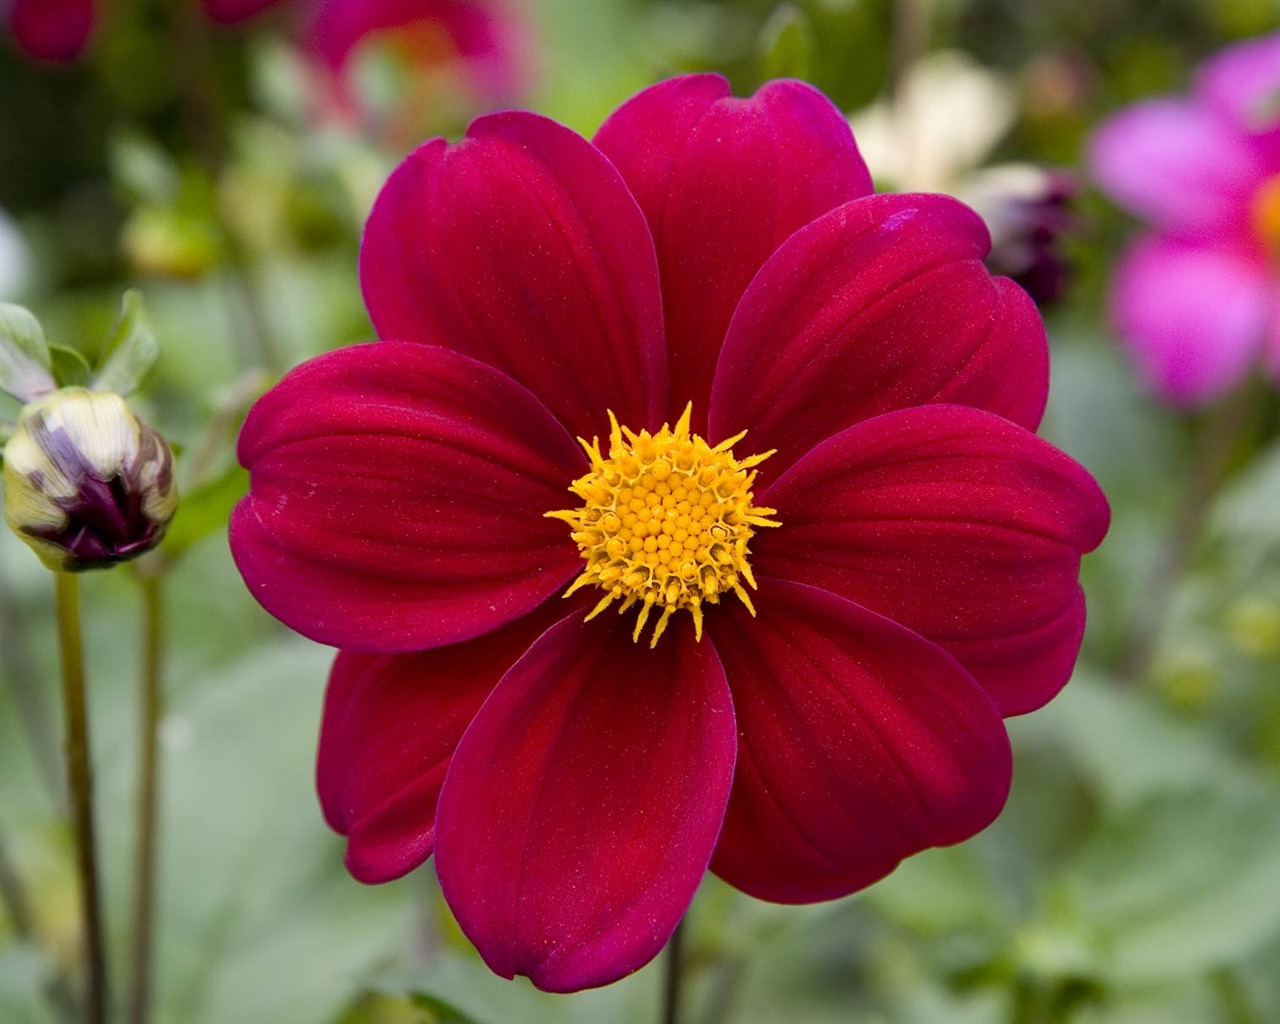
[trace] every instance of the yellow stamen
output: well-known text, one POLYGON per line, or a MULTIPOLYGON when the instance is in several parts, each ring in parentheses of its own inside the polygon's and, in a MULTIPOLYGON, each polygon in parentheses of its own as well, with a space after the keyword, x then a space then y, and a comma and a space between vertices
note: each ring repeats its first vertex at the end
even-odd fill
POLYGON ((1263 183, 1254 195, 1251 206, 1252 223, 1256 237, 1269 252, 1280 257, 1280 175, 1275 175, 1263 183))
POLYGON ((714 446, 690 431, 691 403, 673 428, 668 425, 653 433, 622 427, 611 411, 607 457, 598 438, 580 441, 591 463, 590 472, 570 484, 569 491, 584 502, 578 509, 549 511, 545 515, 565 522, 587 566, 566 591, 566 597, 591 582, 606 591, 587 618, 594 617, 621 597, 620 613, 641 603, 632 639, 638 641, 654 607, 661 611, 649 645, 655 646, 675 611, 690 611, 698 640, 702 638, 704 606, 718 604, 722 595, 735 593, 752 615, 756 614, 743 584, 757 588, 747 557, 754 527, 778 527, 774 509, 751 505, 754 468, 774 453, 770 451, 735 460, 731 448, 745 437, 745 431, 714 446))

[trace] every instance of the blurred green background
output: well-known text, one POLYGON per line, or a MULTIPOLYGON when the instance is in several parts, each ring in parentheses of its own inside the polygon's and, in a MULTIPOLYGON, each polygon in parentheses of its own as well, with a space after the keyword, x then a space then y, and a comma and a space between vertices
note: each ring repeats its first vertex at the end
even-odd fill
MULTIPOLYGON (((166 547, 169 627, 155 1020, 171 1024, 651 1021, 658 1015, 658 966, 607 989, 559 998, 490 976, 448 917, 429 866, 390 886, 363 888, 344 873, 342 840, 325 829, 312 790, 314 748, 329 652, 284 631, 251 601, 229 559, 223 523, 244 482, 232 459, 233 434, 248 403, 283 367, 338 345, 371 338, 355 275, 360 225, 381 180, 416 137, 458 134, 476 106, 443 78, 443 100, 396 121, 397 69, 374 54, 357 68, 360 94, 380 117, 358 127, 317 117, 289 18, 282 9, 232 29, 194 20, 179 0, 117 3, 80 62, 55 66, 31 61, 0 39, 0 210, 21 235, 20 251, 0 268, 0 298, 32 307, 51 341, 95 354, 129 285, 141 287, 165 352, 140 402, 180 451, 185 500, 166 547)), ((759 904, 708 878, 691 911, 686 1020, 698 1024, 789 1022, 1171 1022, 1239 1024, 1280 1020, 1280 405, 1272 385, 1252 383, 1223 446, 1223 409, 1177 414, 1142 394, 1104 321, 1105 288, 1118 248, 1134 226, 1085 186, 1069 248, 1074 283, 1046 317, 1055 360, 1046 434, 1095 473, 1114 504, 1110 538, 1084 565, 1091 624, 1075 680, 1047 709, 1010 723, 1017 756, 1013 794, 1001 820, 971 843, 915 857, 884 883, 845 901, 800 909, 759 904)), ((531 0, 513 5, 531 26, 529 106, 590 134, 621 100, 658 77, 689 70, 722 70, 743 94, 775 74, 807 78, 851 114, 873 102, 930 50, 958 49, 999 77, 1014 114, 990 156, 1075 169, 1088 131, 1109 111, 1137 97, 1183 87, 1197 61, 1226 43, 1280 27, 1274 0, 904 0, 721 1, 531 0)), ((76 893, 60 773, 51 581, 31 553, 6 532, 0 545, 0 885, 22 893, 27 919, 0 913, 0 1022, 57 1021, 59 979, 76 960, 76 893)), ((122 979, 128 943, 137 733, 138 587, 128 570, 84 578, 90 694, 113 967, 122 979)))

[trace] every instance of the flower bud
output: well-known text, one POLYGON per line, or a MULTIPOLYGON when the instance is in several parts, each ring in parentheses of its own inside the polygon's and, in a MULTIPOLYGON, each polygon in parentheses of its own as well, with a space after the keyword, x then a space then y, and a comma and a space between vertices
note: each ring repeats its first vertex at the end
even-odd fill
POLYGON ((1012 277, 1041 307, 1059 300, 1070 281, 1071 268, 1061 246, 1065 237, 1080 230, 1072 205, 1079 188, 1070 173, 1024 164, 1008 164, 986 169, 973 176, 959 193, 987 222, 993 245, 986 264, 993 273, 1012 277))
POLYGON ((4 512, 8 524, 52 570, 75 571, 103 567, 141 555, 159 542, 178 505, 171 450, 160 434, 137 418, 125 400, 117 394, 68 386, 23 407, 15 433, 4 448, 4 512))

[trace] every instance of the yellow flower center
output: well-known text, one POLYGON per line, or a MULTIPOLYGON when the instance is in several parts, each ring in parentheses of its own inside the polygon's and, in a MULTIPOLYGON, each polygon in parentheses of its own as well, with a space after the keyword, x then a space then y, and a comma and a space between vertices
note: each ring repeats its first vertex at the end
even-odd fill
POLYGON ((591 462, 591 470, 568 488, 584 502, 580 508, 545 513, 568 523, 586 566, 564 597, 591 583, 606 591, 587 619, 621 599, 620 613, 641 605, 632 639, 637 641, 653 608, 662 610, 649 645, 655 646, 673 613, 684 608, 693 615, 696 637, 701 640, 704 604, 718 604, 722 595, 734 592, 754 616, 754 609, 743 583, 756 588, 748 560, 748 544, 756 528, 781 525, 769 518, 776 510, 751 504, 755 469, 772 451, 737 460, 730 449, 745 436, 745 431, 714 446, 689 430, 691 406, 687 406, 674 428, 665 425, 655 433, 620 427, 612 412, 608 454, 604 456, 598 438, 581 442, 591 462))
POLYGON ((1280 255, 1280 175, 1275 175, 1263 183, 1253 197, 1251 208, 1252 224, 1256 236, 1266 249, 1273 254, 1280 255))

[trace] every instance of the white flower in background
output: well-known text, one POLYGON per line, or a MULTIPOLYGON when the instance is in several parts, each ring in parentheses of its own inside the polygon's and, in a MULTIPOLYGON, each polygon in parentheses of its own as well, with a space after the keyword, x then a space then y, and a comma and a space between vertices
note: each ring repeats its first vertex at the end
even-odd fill
POLYGON ((936 51, 916 62, 906 73, 894 101, 882 100, 849 117, 861 152, 877 179, 888 181, 900 191, 951 192, 956 181, 983 162, 1014 123, 1017 108, 1013 91, 1006 80, 958 51, 936 51))
POLYGON ((1067 268, 1056 247, 1061 235, 1075 225, 1069 206, 1076 189, 1072 175, 1027 163, 1000 165, 977 170, 1011 128, 1018 114, 1015 92, 1006 79, 957 51, 937 51, 922 58, 907 71, 894 99, 880 101, 849 117, 860 151, 877 179, 900 191, 948 193, 972 206, 985 219, 992 237, 991 270, 1014 278, 1039 302, 1050 302, 1059 295, 1066 281, 1067 268))

